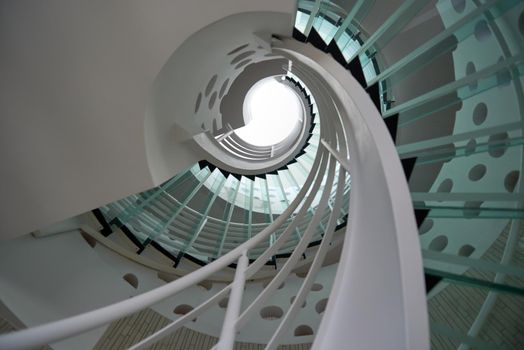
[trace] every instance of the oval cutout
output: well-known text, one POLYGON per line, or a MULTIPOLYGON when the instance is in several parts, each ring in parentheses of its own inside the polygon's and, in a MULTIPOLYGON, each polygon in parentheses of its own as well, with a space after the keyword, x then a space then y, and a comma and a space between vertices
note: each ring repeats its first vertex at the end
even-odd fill
POLYGON ((216 74, 212 76, 212 77, 209 81, 205 89, 205 95, 207 98, 211 92, 217 80, 218 76, 216 74))
POLYGON ((315 309, 318 314, 320 314, 324 312, 326 308, 328 300, 327 298, 319 300, 315 306, 315 309))
POLYGON ((440 235, 433 239, 429 245, 429 250, 431 250, 439 252, 443 251, 447 246, 448 244, 448 239, 446 236, 442 235, 440 235))
POLYGON ((481 125, 486 120, 487 116, 487 112, 488 112, 486 104, 481 102, 475 106, 473 113, 473 121, 476 126, 481 125))
POLYGON ((283 315, 283 311, 280 307, 276 306, 267 306, 260 310, 260 316, 265 320, 275 320, 280 319, 283 315))
POLYGON ((453 182, 451 179, 447 178, 448 179, 443 180, 441 184, 439 186, 437 190, 437 192, 446 193, 452 192, 451 191, 453 187, 453 182))
POLYGON ((244 44, 239 46, 227 53, 227 55, 232 55, 236 53, 249 46, 249 44, 244 44))
POLYGON ((186 304, 183 304, 176 306, 173 312, 178 315, 184 315, 188 313, 193 310, 193 307, 190 305, 186 304))
POLYGON ((472 181, 478 181, 482 179, 486 173, 487 169, 485 165, 481 164, 478 164, 473 167, 470 170, 468 174, 468 178, 472 181))
POLYGON ((513 170, 506 175, 504 181, 504 186, 506 190, 506 191, 510 192, 510 193, 514 191, 519 179, 520 172, 516 170, 513 170))
POLYGON ((134 288, 137 289, 139 284, 138 278, 134 274, 130 273, 128 273, 124 275, 123 278, 126 282, 134 288))
POLYGON ((421 235, 426 233, 430 231, 432 228, 434 224, 434 221, 431 219, 426 218, 422 224, 419 229, 419 234, 421 235))
POLYGON ((296 337, 313 335, 314 334, 312 328, 306 325, 300 325, 295 329, 294 334, 296 337))
POLYGON ((475 249, 474 247, 468 244, 464 245, 459 249, 458 255, 463 257, 467 257, 471 256, 475 249))
POLYGON ((321 290, 323 289, 323 285, 319 283, 314 283, 311 288, 311 292, 312 291, 316 292, 321 290))

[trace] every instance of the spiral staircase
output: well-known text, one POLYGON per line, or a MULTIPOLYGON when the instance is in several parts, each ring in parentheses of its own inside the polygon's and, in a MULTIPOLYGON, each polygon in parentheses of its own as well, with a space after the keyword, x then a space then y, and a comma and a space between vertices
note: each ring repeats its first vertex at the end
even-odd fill
MULTIPOLYGON (((524 73, 524 2, 516 0, 473 0, 341 1, 299 0, 290 34, 257 32, 252 43, 225 48, 225 60, 235 67, 220 88, 215 74, 188 105, 197 126, 178 120, 201 159, 153 188, 107 203, 85 214, 92 224, 74 227, 92 247, 99 243, 128 259, 158 272, 160 286, 96 309, 0 336, 0 349, 22 349, 50 345, 105 325, 123 322, 142 310, 156 310, 170 321, 117 346, 104 334, 98 348, 159 348, 183 329, 214 336, 210 344, 190 345, 194 348, 231 349, 249 348, 380 349, 516 349, 524 347, 524 272, 522 188, 524 97, 521 78, 524 73), (249 80, 255 66, 292 90, 300 101, 304 114, 288 138, 271 146, 254 146, 234 133, 243 123, 232 113, 224 113, 228 99, 240 104, 233 92, 237 83, 249 80), (285 310, 279 302, 287 292, 293 295, 285 310)), ((123 278, 137 289, 137 277, 131 274, 123 278)), ((171 348, 192 348, 187 344, 170 342, 171 348)), ((159 86, 166 86, 161 72, 159 86)))

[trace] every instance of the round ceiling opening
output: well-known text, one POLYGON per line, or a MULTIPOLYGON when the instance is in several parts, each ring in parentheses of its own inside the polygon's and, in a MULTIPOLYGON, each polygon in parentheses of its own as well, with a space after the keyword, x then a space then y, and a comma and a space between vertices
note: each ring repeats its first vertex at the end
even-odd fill
POLYGON ((243 106, 243 110, 245 126, 235 130, 235 132, 241 139, 250 144, 256 146, 270 146, 278 143, 286 139, 299 125, 303 117, 303 110, 301 102, 299 98, 293 90, 285 84, 281 83, 278 77, 269 77, 261 80, 251 87, 246 96, 243 106))

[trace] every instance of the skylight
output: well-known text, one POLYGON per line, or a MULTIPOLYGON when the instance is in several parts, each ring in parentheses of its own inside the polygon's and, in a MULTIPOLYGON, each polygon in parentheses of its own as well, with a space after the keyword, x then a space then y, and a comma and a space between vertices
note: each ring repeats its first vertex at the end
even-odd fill
POLYGON ((298 97, 292 89, 279 81, 276 77, 270 77, 257 82, 248 92, 244 101, 243 109, 245 126, 235 130, 238 136, 247 142, 255 146, 268 146, 276 144, 284 140, 292 133, 298 122, 302 119, 303 109, 300 101, 298 97))

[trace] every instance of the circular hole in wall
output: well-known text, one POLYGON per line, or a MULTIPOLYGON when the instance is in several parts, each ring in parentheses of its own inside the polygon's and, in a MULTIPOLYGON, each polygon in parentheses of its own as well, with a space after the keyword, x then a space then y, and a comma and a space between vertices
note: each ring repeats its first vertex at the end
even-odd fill
POLYGON ((468 218, 472 218, 477 217, 480 215, 481 210, 480 208, 483 202, 484 201, 466 201, 464 205, 464 216, 468 218))
POLYGON ((209 100, 208 107, 211 110, 213 107, 215 103, 217 97, 217 93, 218 92, 214 91, 209 100))
POLYGON ((301 325, 297 327, 294 332, 294 335, 298 337, 303 336, 313 335, 313 332, 312 328, 306 325, 301 325))
POLYGON ((520 15, 518 21, 518 25, 519 31, 522 36, 524 36, 524 10, 520 15))
POLYGON ((195 113, 197 113, 199 109, 201 103, 202 97, 202 93, 199 93, 196 100, 195 107, 195 113))
POLYGON ((504 182, 504 186, 506 190, 506 191, 510 192, 510 193, 514 191, 519 179, 519 176, 520 172, 516 170, 513 170, 508 173, 505 177, 504 182))
POLYGON ((437 190, 437 192, 446 193, 452 192, 451 191, 453 187, 453 182, 451 179, 447 178, 448 179, 443 180, 439 186, 437 190))
POLYGON ((227 297, 222 299, 221 299, 218 304, 220 308, 226 309, 228 305, 229 298, 227 297))
POLYGON ((182 304, 175 307, 175 308, 173 312, 178 315, 184 315, 192 311, 193 309, 193 307, 187 304, 182 304))
MULTIPOLYGON (((193 310, 193 307, 187 304, 181 304, 176 307, 173 312, 178 315, 182 316, 185 315, 193 310)), ((195 318, 191 320, 194 322, 198 321, 197 320, 197 318, 195 318)))
POLYGON ((429 245, 429 250, 437 251, 439 252, 443 251, 446 247, 448 243, 448 239, 446 236, 442 235, 441 235, 434 238, 429 245))
POLYGON ((238 55, 234 58, 233 59, 230 63, 232 65, 234 65, 252 55, 256 52, 252 50, 251 51, 247 51, 242 53, 238 55))
POLYGON ((430 231, 434 225, 434 221, 431 219, 426 218, 422 224, 419 229, 419 234, 424 234, 430 231))
POLYGON ((316 303, 315 308, 316 312, 319 314, 323 313, 324 312, 327 305, 328 299, 326 298, 324 299, 322 299, 316 303))
POLYGON ((473 120, 474 124, 478 126, 478 125, 482 124, 486 119, 487 117, 487 107, 485 103, 480 103, 475 106, 473 113, 473 120))
POLYGON ((227 53, 227 55, 232 55, 236 53, 249 46, 249 44, 243 44, 227 53))
POLYGON ((222 98, 224 95, 228 86, 229 82, 229 78, 225 80, 222 85, 219 92, 219 98, 222 98))
MULTIPOLYGON (((294 297, 291 297, 290 302, 292 304, 296 298, 296 296, 292 296, 294 297)), ((306 301, 303 302, 301 307, 304 308, 306 307, 306 301)))
POLYGON ((134 274, 130 273, 128 273, 124 275, 123 278, 126 282, 134 288, 137 289, 139 284, 138 278, 134 274))
POLYGON ((465 0, 451 0, 451 3, 453 7, 456 12, 461 13, 464 11, 465 7, 465 0))
POLYGON ((280 319, 283 315, 283 311, 280 307, 276 306, 268 306, 261 309, 260 314, 261 317, 266 320, 273 320, 280 319))
POLYGON ((459 250, 458 255, 460 256, 467 257, 471 256, 475 249, 474 247, 468 244, 464 244, 459 250))
POLYGON ((314 283, 311 288, 311 291, 319 291, 323 289, 323 285, 318 283, 314 283))
POLYGON ((469 155, 474 153, 476 149, 476 146, 477 144, 475 139, 470 139, 466 145, 465 150, 465 155, 469 155))
POLYGON ((478 164, 473 167, 470 170, 468 174, 468 178, 472 181, 478 181, 483 178, 486 173, 487 170, 485 165, 481 164, 478 164))
MULTIPOLYGON (((476 73, 476 69, 474 63, 472 62, 468 62, 466 66, 466 76, 469 76, 475 73, 476 73)), ((478 82, 476 81, 474 81, 469 84, 470 89, 473 90, 477 88, 478 86, 478 82)))
POLYGON ((207 85, 205 89, 205 95, 207 98, 211 92, 217 80, 218 76, 216 74, 212 76, 207 85))
POLYGON ((492 135, 489 137, 488 141, 490 144, 489 148, 488 146, 488 151, 489 155, 495 158, 498 158, 504 155, 509 144, 508 138, 509 138, 508 134, 509 133, 505 132, 504 133, 500 133, 492 135), (493 144, 490 143, 495 143, 493 144))
POLYGON ((474 34, 476 39, 481 42, 488 40, 491 37, 492 33, 489 27, 487 22, 485 20, 481 20, 476 23, 474 30, 474 34))

